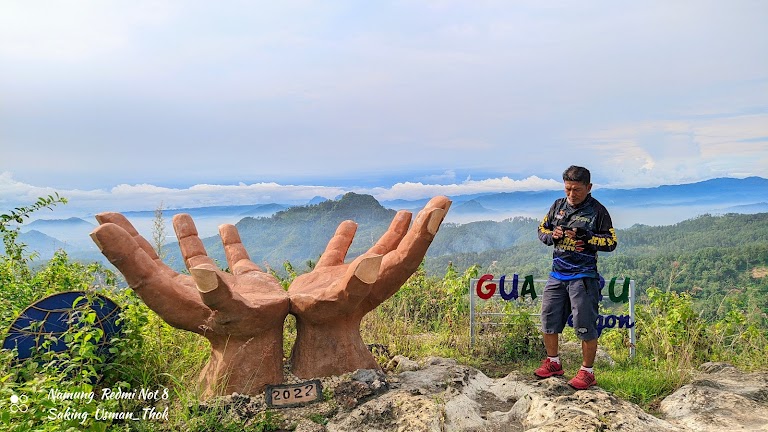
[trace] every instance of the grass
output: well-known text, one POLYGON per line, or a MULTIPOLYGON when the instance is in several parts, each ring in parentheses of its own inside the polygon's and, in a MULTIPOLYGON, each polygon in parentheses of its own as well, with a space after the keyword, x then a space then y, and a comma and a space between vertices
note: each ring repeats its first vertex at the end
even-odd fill
POLYGON ((620 398, 636 404, 643 408, 646 412, 654 413, 658 412, 658 406, 662 399, 677 390, 682 384, 680 380, 643 365, 639 362, 628 361, 617 363, 614 367, 598 368, 596 372, 599 386, 620 398))
MULTIPOLYGON (((448 357, 478 369, 493 378, 502 377, 513 371, 532 374, 544 355, 542 339, 531 306, 502 302, 503 315, 493 323, 485 319, 478 319, 476 344, 470 345, 467 287, 473 272, 469 269, 463 274, 448 272, 444 278, 428 277, 419 270, 399 292, 365 317, 360 328, 364 342, 385 347, 374 352, 381 366, 397 354, 417 360, 430 356, 448 357)), ((661 400, 687 382, 693 370, 704 361, 730 359, 738 367, 761 365, 768 348, 766 329, 735 308, 717 322, 705 322, 696 310, 690 295, 649 291, 649 301, 637 306, 637 357, 628 359, 625 330, 611 330, 603 333, 599 345, 617 362, 613 365, 603 362, 595 364, 600 387, 654 414, 661 400)), ((217 409, 200 410, 195 390, 198 375, 210 352, 206 341, 197 335, 171 328, 146 307, 131 290, 117 290, 112 293, 124 308, 126 333, 120 343, 120 358, 112 365, 113 374, 100 385, 128 388, 168 388, 172 396, 167 403, 173 414, 169 422, 135 422, 128 426, 118 423, 109 424, 110 430, 235 430, 268 431, 281 427, 279 415, 270 413, 246 422, 232 418, 217 409)), ((0 362, 0 399, 7 400, 11 394, 37 394, 36 404, 43 406, 48 389, 85 384, 61 380, 56 370, 14 365, 6 355, 0 362)), ((9 308, 22 309, 34 291, 34 285, 14 282, 9 268, 0 266, 0 277, 13 282, 0 287, 0 298, 6 299, 9 308), (13 298, 20 299, 16 305, 8 302, 13 298)), ((60 259, 44 270, 53 276, 87 280, 89 270, 60 259)), ((27 430, 43 418, 26 417, 18 421, 5 417, 0 422, 8 430, 27 430)), ((287 357, 295 337, 295 320, 290 316, 285 323, 284 352, 287 357)), ((81 370, 98 370, 101 361, 94 357, 79 360, 67 359, 81 370)), ((569 366, 580 364, 580 352, 562 353, 568 373, 576 371, 569 366)), ((140 409, 138 405, 127 402, 111 408, 129 410, 140 409)), ((37 430, 56 430, 67 424, 53 422, 37 430)), ((571 330, 563 334, 563 342, 576 340, 571 330)), ((310 418, 317 423, 327 422, 327 418, 319 415, 310 418)), ((97 430, 105 423, 91 422, 89 430, 97 430)), ((70 430, 83 429, 72 422, 70 430)))

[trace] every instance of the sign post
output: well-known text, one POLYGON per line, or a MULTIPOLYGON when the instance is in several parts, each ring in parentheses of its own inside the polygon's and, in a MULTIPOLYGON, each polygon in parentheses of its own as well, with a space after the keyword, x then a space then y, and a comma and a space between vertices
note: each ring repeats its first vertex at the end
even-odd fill
MULTIPOLYGON (((495 312, 483 312, 477 313, 477 298, 483 299, 487 301, 515 301, 529 295, 533 301, 537 296, 534 288, 535 284, 547 283, 545 279, 534 279, 530 275, 525 277, 522 289, 518 295, 518 282, 520 278, 515 274, 512 278, 512 287, 505 288, 505 284, 510 285, 505 274, 498 278, 488 274, 476 279, 471 279, 469 288, 470 306, 470 346, 474 346, 476 321, 476 316, 503 317, 505 313, 495 312)), ((612 315, 599 315, 598 320, 598 335, 606 328, 627 328, 629 333, 629 353, 632 359, 635 355, 636 342, 635 321, 635 281, 625 278, 621 295, 616 295, 614 291, 617 278, 612 278, 609 287, 609 300, 615 302, 628 302, 629 315, 620 316, 612 315)), ((532 314, 540 317, 540 313, 532 314)), ((569 318, 569 326, 572 320, 569 318)))

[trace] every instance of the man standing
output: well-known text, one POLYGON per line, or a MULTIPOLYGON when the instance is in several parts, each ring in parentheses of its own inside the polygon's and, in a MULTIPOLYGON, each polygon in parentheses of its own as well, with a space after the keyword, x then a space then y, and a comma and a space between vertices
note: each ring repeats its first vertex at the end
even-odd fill
POLYGON ((538 227, 538 237, 543 243, 554 246, 552 270, 543 293, 541 318, 544 343, 548 356, 534 373, 539 379, 564 374, 558 354, 558 336, 563 330, 571 313, 573 314, 573 325, 576 335, 582 340, 582 367, 568 385, 580 391, 596 384, 593 368, 597 347, 598 335, 596 324, 600 294, 600 286, 597 265, 597 251, 611 252, 616 248, 617 240, 610 216, 604 206, 590 195, 592 186, 589 169, 571 165, 563 174, 565 197, 556 200, 538 227))

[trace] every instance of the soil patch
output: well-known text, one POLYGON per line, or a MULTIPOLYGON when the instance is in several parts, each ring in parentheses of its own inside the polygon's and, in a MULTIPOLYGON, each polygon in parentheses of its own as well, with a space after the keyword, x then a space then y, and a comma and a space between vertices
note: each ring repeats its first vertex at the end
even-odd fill
POLYGON ((768 267, 756 267, 752 270, 751 274, 753 278, 759 279, 768 276, 768 267))

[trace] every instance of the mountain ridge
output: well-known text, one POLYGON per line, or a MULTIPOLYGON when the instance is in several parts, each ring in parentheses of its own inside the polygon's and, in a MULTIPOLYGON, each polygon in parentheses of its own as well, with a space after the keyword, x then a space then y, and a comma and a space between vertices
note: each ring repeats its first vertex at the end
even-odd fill
MULTIPOLYGON (((279 208, 268 204, 233 206, 215 206, 216 211, 226 211, 228 216, 192 215, 199 232, 211 256, 225 263, 216 228, 220 223, 233 223, 240 229, 243 241, 255 261, 279 268, 283 261, 300 262, 317 259, 342 220, 353 219, 358 225, 358 230, 348 256, 352 257, 370 247, 387 228, 396 211, 384 201, 380 202, 368 195, 351 192, 335 200, 326 200, 309 205, 288 207, 268 215, 243 216, 232 210, 279 208)), ((428 256, 471 253, 482 254, 486 251, 505 250, 526 241, 535 243, 535 225, 554 199, 562 196, 562 191, 488 193, 465 201, 456 198, 439 234, 430 248, 428 256), (464 216, 472 217, 483 211, 510 201, 513 196, 517 208, 497 213, 494 219, 485 214, 480 218, 467 221, 464 216)), ((755 177, 746 179, 713 179, 703 184, 670 186, 657 193, 645 190, 636 194, 666 199, 667 203, 690 201, 692 194, 690 188, 699 190, 699 196, 716 195, 722 192, 730 196, 748 196, 751 204, 739 204, 744 210, 761 209, 760 203, 768 203, 768 179, 755 177)), ((637 226, 667 226, 705 214, 723 214, 706 207, 697 208, 671 204, 676 220, 672 223, 662 223, 642 217, 641 212, 649 210, 640 205, 628 206, 616 204, 605 190, 595 190, 595 196, 607 206, 619 231, 637 226)), ((79 229, 71 229, 70 224, 78 220, 61 219, 60 233, 69 233, 68 239, 54 236, 55 221, 31 223, 22 227, 23 232, 34 224, 40 226, 37 230, 64 244, 66 250, 79 257, 102 260, 88 235, 94 225, 80 219, 79 229)), ((144 238, 152 239, 154 212, 124 212, 144 238)), ((427 200, 400 201, 398 208, 418 212, 427 200)), ((168 212, 178 210, 164 210, 167 241, 175 242, 168 212)), ((174 243, 168 243, 166 249, 178 265, 183 262, 174 243)), ((626 192, 616 192, 618 199, 633 200, 637 198, 626 192)), ((721 204, 730 197, 707 197, 721 204)), ((465 257, 457 261, 462 262, 471 258, 465 257)), ((45 244, 55 244, 47 239, 45 244)))

